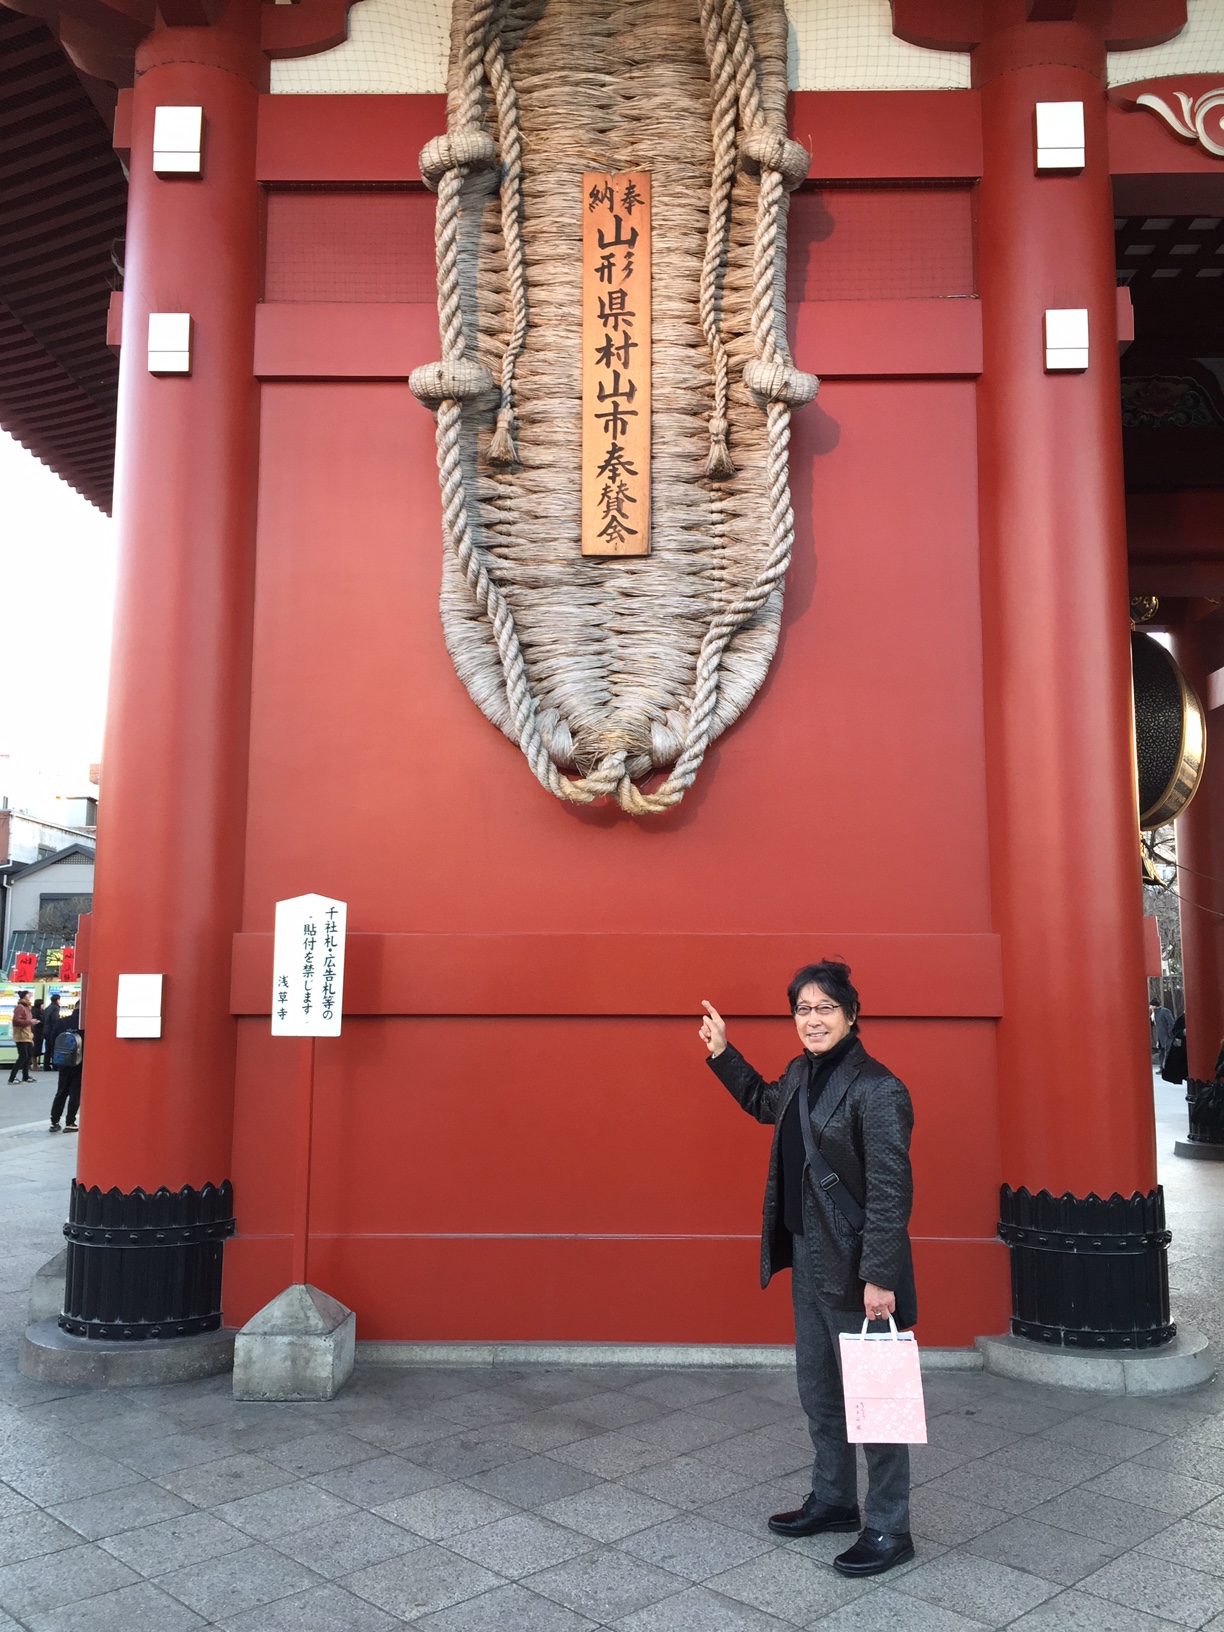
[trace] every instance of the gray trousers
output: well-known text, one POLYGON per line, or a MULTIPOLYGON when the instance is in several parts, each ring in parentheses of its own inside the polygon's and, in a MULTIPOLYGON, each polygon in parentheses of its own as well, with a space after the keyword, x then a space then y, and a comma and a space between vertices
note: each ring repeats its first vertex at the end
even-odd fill
MULTIPOLYGON (((841 1379, 839 1333, 861 1331, 863 1312, 831 1308, 816 1291, 804 1237, 795 1237, 792 1282, 798 1389, 815 1452, 811 1490, 820 1502, 841 1507, 857 1506, 857 1472, 855 1447, 847 1442, 841 1379)), ((894 1534, 908 1533, 910 1473, 908 1444, 869 1444, 864 1446, 869 1481, 862 1522, 868 1528, 894 1534)))

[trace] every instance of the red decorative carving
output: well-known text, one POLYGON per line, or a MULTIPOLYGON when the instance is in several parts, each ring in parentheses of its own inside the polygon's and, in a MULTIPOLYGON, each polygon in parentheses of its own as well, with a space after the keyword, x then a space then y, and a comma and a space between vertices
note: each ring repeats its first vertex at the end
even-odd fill
POLYGON ((1224 158, 1224 75, 1187 75, 1147 80, 1116 88, 1111 92, 1111 100, 1128 111, 1144 109, 1158 116, 1180 140, 1196 144, 1213 157, 1224 158))

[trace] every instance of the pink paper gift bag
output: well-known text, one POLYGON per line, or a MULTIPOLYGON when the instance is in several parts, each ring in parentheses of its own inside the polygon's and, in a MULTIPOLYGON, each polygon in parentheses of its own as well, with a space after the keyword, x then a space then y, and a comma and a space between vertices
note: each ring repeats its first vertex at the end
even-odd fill
POLYGON ((848 1442, 854 1443, 927 1443, 924 1401, 917 1344, 911 1332, 899 1333, 891 1317, 887 1334, 868 1334, 866 1320, 860 1334, 840 1333, 840 1349, 848 1442))

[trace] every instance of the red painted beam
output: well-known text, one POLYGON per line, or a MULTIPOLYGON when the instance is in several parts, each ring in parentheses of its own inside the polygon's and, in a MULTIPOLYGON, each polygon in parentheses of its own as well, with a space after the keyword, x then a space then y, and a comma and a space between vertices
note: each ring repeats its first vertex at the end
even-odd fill
POLYGON ((809 301, 791 309, 794 353, 799 366, 826 377, 975 376, 982 371, 981 305, 975 298, 942 300, 809 301))
POLYGON ((345 183, 352 182, 420 183, 418 152, 429 139, 446 129, 445 96, 334 95, 270 95, 261 97, 256 161, 258 181, 271 184, 307 181, 345 183))
POLYGON ((903 179, 962 179, 979 177, 982 165, 980 96, 971 90, 932 91, 830 91, 793 93, 789 99, 790 132, 813 154, 808 180, 903 179))
POLYGON ((369 379, 379 378, 406 379, 412 368, 436 358, 439 350, 438 319, 434 305, 377 303, 292 303, 266 302, 256 309, 255 372, 258 378, 369 379))
MULTIPOLYGON (((783 983, 796 968, 828 949, 851 962, 859 986, 872 994, 871 1017, 996 1017, 1001 1011, 1000 941, 994 934, 888 934, 815 932, 808 934, 541 934, 349 933, 346 944, 346 1014, 655 1015, 697 1014, 703 996, 717 1002, 729 1016, 778 1015, 783 983)), ((231 1009, 234 1014, 269 1015, 272 979, 272 934, 246 932, 234 935, 231 1009)))

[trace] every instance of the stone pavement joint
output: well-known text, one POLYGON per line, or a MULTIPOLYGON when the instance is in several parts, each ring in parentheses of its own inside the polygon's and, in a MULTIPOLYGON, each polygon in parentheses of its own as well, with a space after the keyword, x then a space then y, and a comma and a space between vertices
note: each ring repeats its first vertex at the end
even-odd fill
MULTIPOLYGON (((385 1632, 408 1625, 432 1632, 923 1632, 1159 1632, 1182 1627, 1224 1632, 1224 1383, 1164 1398, 1100 1397, 955 1370, 925 1377, 931 1443, 913 1450, 915 1561, 877 1581, 845 1581, 830 1566, 844 1536, 781 1542, 764 1528, 767 1514, 805 1494, 810 1451, 791 1376, 776 1371, 579 1365, 360 1366, 342 1395, 325 1405, 236 1403, 227 1376, 156 1387, 79 1390, 22 1379, 15 1366, 30 1276, 58 1245, 73 1151, 39 1127, 7 1129, 0 1161, 0 1632, 188 1632, 385 1632)), ((1224 1165, 1174 1161, 1170 1153, 1185 1116, 1177 1090, 1159 1090, 1159 1136, 1171 1227, 1174 1311, 1220 1343, 1224 1335, 1218 1245, 1224 1214, 1224 1165)))

